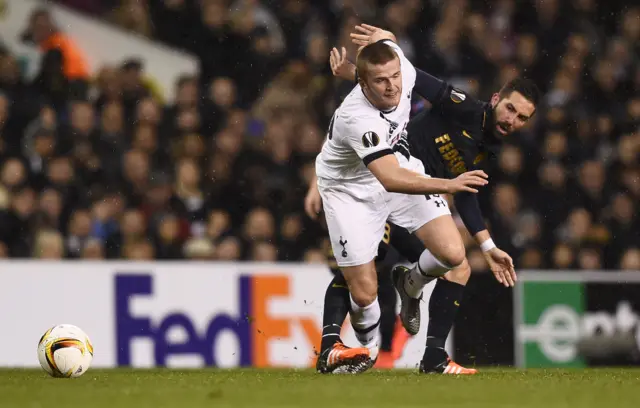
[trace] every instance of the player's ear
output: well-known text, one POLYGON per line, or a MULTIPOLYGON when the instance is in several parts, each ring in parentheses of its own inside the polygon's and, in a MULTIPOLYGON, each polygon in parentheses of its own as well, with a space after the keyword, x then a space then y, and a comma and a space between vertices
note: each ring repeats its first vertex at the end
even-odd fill
POLYGON ((496 107, 500 100, 500 94, 498 93, 494 93, 491 98, 490 103, 491 107, 494 108, 496 107))
POLYGON ((357 82, 363 89, 366 88, 366 84, 362 77, 356 73, 356 80, 357 82))

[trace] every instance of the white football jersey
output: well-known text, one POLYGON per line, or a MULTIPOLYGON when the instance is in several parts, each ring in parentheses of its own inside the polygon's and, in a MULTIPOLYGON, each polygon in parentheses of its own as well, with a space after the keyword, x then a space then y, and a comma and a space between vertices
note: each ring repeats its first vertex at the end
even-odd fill
POLYGON ((399 55, 401 66, 402 86, 400 102, 396 109, 386 112, 381 111, 371 104, 365 96, 358 83, 336 110, 330 124, 326 139, 320 153, 316 159, 316 171, 318 182, 328 186, 345 183, 354 183, 369 191, 374 190, 379 191, 383 187, 365 164, 393 151, 409 156, 409 147, 406 138, 406 127, 409 120, 411 108, 411 97, 416 77, 415 68, 405 56, 399 46, 391 41, 385 41, 399 55))

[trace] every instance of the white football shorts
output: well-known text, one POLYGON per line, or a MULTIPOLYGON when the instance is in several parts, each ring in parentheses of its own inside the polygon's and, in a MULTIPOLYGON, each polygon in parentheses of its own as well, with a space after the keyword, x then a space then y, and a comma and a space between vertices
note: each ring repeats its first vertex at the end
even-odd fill
MULTIPOLYGON (((379 244, 383 237, 386 222, 389 221, 413 233, 428 222, 443 215, 451 214, 445 199, 437 195, 426 196, 389 193, 377 186, 364 186, 353 183, 338 183, 320 180, 318 184, 332 247, 338 266, 345 267, 363 265, 375 259, 379 244)), ((424 174, 424 167, 418 159, 412 158, 408 160, 396 153, 402 167, 424 174)))

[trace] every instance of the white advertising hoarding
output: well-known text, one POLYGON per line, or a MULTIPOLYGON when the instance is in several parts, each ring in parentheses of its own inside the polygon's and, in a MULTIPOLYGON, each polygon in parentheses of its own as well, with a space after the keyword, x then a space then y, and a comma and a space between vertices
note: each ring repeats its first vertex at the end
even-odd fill
MULTIPOLYGON (((245 366, 268 367, 308 367, 313 366, 321 335, 324 292, 333 277, 326 267, 287 263, 283 264, 172 262, 155 263, 87 262, 63 262, 55 263, 27 261, 23 262, 0 262, 0 319, 5 335, 0 337, 0 367, 37 367, 36 347, 40 336, 51 326, 63 323, 75 324, 85 330, 91 338, 95 348, 94 367, 113 367, 118 366, 151 367, 161 366, 186 368, 207 366, 230 367, 245 366)), ((397 367, 415 367, 422 355, 425 340, 428 315, 427 302, 422 302, 423 323, 421 332, 410 340, 403 355, 396 363, 397 367)), ((343 337, 347 345, 357 345, 350 326, 346 323, 343 337)), ((432 288, 432 283, 424 293, 427 300, 432 288)))

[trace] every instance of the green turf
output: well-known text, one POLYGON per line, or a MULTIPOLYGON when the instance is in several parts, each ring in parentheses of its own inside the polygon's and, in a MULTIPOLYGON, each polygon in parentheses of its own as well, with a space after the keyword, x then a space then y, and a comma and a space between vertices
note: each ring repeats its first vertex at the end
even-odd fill
POLYGON ((422 375, 407 371, 374 371, 358 376, 319 375, 310 371, 272 370, 208 370, 180 371, 167 369, 163 370, 90 370, 82 377, 75 379, 56 379, 48 377, 43 371, 29 370, 0 370, 0 407, 38 408, 65 407, 115 408, 168 407, 190 408, 209 407, 321 407, 325 408, 346 407, 354 408, 397 407, 496 407, 539 408, 568 407, 575 408, 640 407, 640 370, 618 369, 532 370, 525 371, 507 370, 483 370, 481 374, 473 377, 451 377, 439 375, 422 375))

